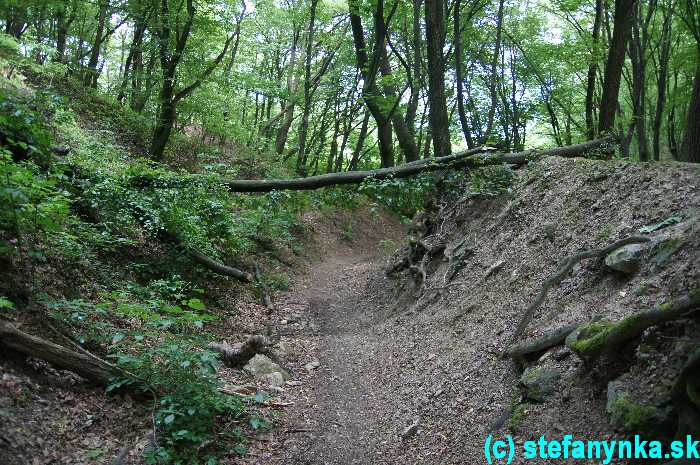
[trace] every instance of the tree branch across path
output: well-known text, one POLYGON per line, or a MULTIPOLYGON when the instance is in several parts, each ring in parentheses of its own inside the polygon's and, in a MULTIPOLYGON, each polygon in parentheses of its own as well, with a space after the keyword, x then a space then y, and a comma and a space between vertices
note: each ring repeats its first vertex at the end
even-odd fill
POLYGON ((233 180, 223 181, 223 185, 233 192, 269 192, 275 190, 311 190, 329 186, 360 183, 369 178, 380 180, 388 178, 406 178, 420 173, 438 170, 468 167, 474 168, 489 165, 503 164, 522 165, 535 158, 551 156, 570 157, 581 156, 588 152, 599 149, 614 143, 614 137, 607 137, 578 144, 541 151, 525 151, 514 153, 494 153, 491 149, 483 147, 464 151, 448 156, 420 160, 394 167, 363 171, 352 171, 327 174, 295 179, 233 180))

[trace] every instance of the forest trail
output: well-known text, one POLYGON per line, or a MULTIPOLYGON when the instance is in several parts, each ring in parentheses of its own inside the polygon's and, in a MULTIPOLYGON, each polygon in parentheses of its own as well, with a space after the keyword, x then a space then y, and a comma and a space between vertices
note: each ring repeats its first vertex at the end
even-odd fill
POLYGON ((305 464, 344 464, 377 463, 372 455, 376 445, 382 442, 394 441, 398 438, 396 429, 387 429, 385 421, 397 409, 383 388, 377 358, 382 350, 374 326, 381 316, 379 311, 383 306, 383 296, 375 294, 379 282, 383 281, 386 256, 376 238, 364 236, 351 245, 341 243, 324 251, 321 262, 313 265, 307 274, 298 281, 292 290, 279 298, 281 308, 289 304, 303 305, 302 316, 314 330, 313 334, 298 337, 292 344, 312 350, 304 358, 300 357, 300 366, 315 360, 320 364, 314 369, 300 368, 292 379, 302 379, 302 386, 288 388, 292 393, 294 405, 285 412, 271 433, 272 447, 248 463, 305 464))

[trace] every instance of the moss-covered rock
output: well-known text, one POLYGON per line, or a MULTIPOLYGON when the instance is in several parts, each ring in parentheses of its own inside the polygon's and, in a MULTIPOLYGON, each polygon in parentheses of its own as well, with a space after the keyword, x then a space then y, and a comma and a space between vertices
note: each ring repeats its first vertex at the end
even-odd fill
POLYGON ((636 434, 645 434, 660 438, 672 435, 676 416, 672 408, 666 402, 661 405, 650 405, 646 402, 635 398, 631 390, 621 380, 615 380, 608 384, 606 412, 610 415, 610 420, 613 425, 628 432, 636 434))
POLYGON ((520 379, 520 385, 524 398, 537 402, 544 402, 555 392, 561 374, 558 370, 535 367, 529 367, 523 373, 520 379))
POLYGON ((615 250, 606 256, 605 261, 606 266, 616 271, 626 274, 634 274, 639 268, 643 247, 639 244, 630 244, 615 250))

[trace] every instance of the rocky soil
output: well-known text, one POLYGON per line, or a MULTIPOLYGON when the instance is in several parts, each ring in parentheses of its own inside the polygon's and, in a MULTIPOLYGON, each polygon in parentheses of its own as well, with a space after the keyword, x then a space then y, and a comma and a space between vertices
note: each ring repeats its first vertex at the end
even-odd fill
MULTIPOLYGON (((249 395, 261 389, 270 395, 265 414, 274 419, 272 428, 253 431, 247 458, 231 453, 228 464, 442 464, 485 463, 482 443, 492 429, 498 435, 512 434, 517 443, 541 436, 571 435, 594 440, 624 436, 631 426, 652 435, 666 434, 679 415, 669 407, 668 393, 690 349, 700 344, 698 320, 686 319, 647 330, 625 350, 617 367, 587 367, 562 344, 537 356, 524 373, 503 353, 523 312, 564 257, 589 249, 601 248, 620 238, 642 234, 652 239, 617 257, 582 260, 547 296, 520 340, 527 340, 564 325, 601 319, 613 321, 677 298, 700 285, 699 174, 697 166, 674 164, 638 164, 549 158, 520 170, 511 189, 496 196, 464 192, 447 200, 424 240, 445 247, 426 263, 427 280, 420 283, 409 269, 387 276, 387 269, 407 256, 406 231, 395 219, 364 210, 336 215, 332 221, 308 214, 307 272, 296 276, 291 290, 274 296, 275 309, 269 313, 260 305, 250 305, 221 321, 216 333, 229 343, 242 342, 248 335, 265 333, 275 341, 276 366, 264 364, 244 370, 225 368, 220 373, 227 389, 249 395), (645 412, 632 426, 619 398, 645 412)), ((113 398, 89 389, 71 375, 38 364, 31 370, 12 360, 0 364, 0 416, 10 419, 4 431, 13 431, 15 453, 26 449, 27 463, 106 463, 127 437, 131 441, 148 429, 148 407, 125 396, 113 398)))
MULTIPOLYGON (((436 464, 485 463, 482 444, 492 428, 496 435, 512 434, 517 443, 543 435, 554 437, 570 434, 582 439, 623 438, 631 429, 656 439, 673 433, 678 412, 669 407, 668 392, 689 352, 700 341, 697 321, 685 320, 650 329, 632 343, 617 367, 586 367, 569 349, 560 345, 537 356, 523 375, 511 360, 500 356, 524 311, 563 258, 583 250, 600 248, 629 235, 646 235, 652 240, 618 257, 582 260, 561 283, 552 288, 521 339, 532 338, 567 324, 603 319, 611 321, 677 298, 700 284, 700 237, 698 233, 698 167, 686 165, 650 165, 579 160, 545 159, 521 172, 512 191, 494 197, 465 193, 444 206, 428 240, 446 245, 447 257, 461 247, 463 262, 455 274, 451 262, 440 254, 427 265, 428 281, 421 287, 408 270, 390 279, 385 275, 388 266, 379 254, 331 251, 288 297, 297 305, 295 313, 316 330, 302 337, 291 334, 287 346, 294 347, 288 360, 295 373, 281 395, 291 404, 273 430, 255 448, 247 463, 306 464, 436 464), (626 411, 615 410, 620 392, 633 408, 640 405, 646 416, 630 426, 626 411), (318 360, 318 367, 303 365, 318 360)), ((406 255, 404 248, 394 260, 406 255)))

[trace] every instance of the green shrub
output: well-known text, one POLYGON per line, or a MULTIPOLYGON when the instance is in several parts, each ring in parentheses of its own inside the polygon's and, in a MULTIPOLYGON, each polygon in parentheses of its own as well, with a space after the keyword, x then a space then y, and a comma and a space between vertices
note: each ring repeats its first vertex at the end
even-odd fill
MULTIPOLYGON (((217 354, 199 350, 184 341, 168 342, 151 347, 146 346, 136 355, 124 352, 115 355, 118 364, 149 384, 151 389, 158 394, 154 415, 159 434, 157 445, 146 454, 147 462, 151 464, 163 463, 178 465, 190 465, 216 463, 216 450, 208 444, 214 439, 223 437, 219 433, 224 422, 244 420, 245 408, 239 397, 222 394, 219 390, 219 382, 216 376, 218 364, 217 354)), ((139 380, 125 378, 115 380, 107 390, 112 390, 128 384, 138 384, 139 380)), ((235 428, 227 433, 232 443, 240 442, 242 437, 239 429, 235 428)))

